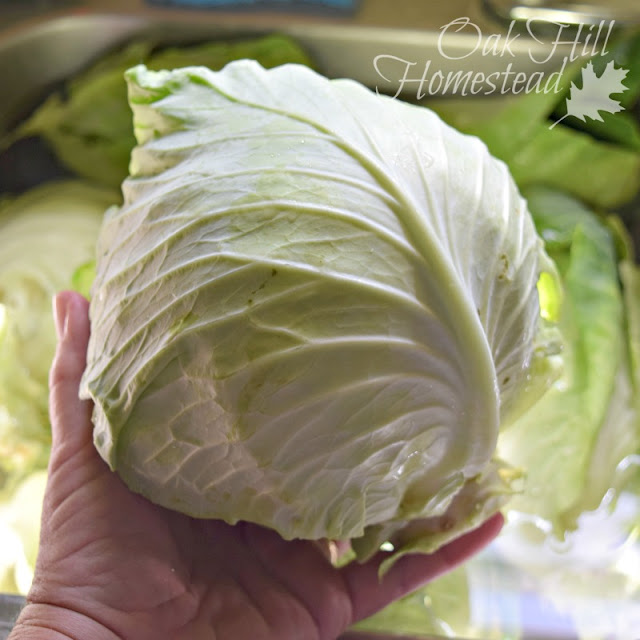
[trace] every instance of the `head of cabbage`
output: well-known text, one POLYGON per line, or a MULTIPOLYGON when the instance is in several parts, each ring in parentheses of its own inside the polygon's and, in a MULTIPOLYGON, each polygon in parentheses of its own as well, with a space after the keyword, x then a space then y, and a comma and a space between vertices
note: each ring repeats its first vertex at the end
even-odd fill
POLYGON ((353 81, 327 79, 306 68, 291 64, 268 70, 247 60, 231 63, 218 73, 198 66, 154 73, 139 65, 126 73, 137 141, 123 188, 124 206, 108 210, 100 235, 91 311, 92 333, 81 394, 94 401, 95 446, 131 489, 162 505, 196 516, 251 521, 276 529, 284 538, 350 538, 359 559, 367 558, 386 540, 396 546, 394 558, 411 551, 429 551, 485 520, 503 504, 510 490, 510 471, 494 456, 500 426, 549 384, 554 371, 550 334, 545 319, 558 301, 554 270, 506 166, 489 154, 484 144, 445 125, 432 111, 373 93, 353 81))

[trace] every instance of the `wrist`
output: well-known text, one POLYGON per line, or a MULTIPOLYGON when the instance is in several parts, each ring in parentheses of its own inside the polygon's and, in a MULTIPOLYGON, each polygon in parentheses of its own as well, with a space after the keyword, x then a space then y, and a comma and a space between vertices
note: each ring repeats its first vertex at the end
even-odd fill
POLYGON ((81 613, 54 605, 39 603, 29 603, 22 610, 7 640, 85 640, 89 638, 93 640, 122 640, 115 633, 95 620, 81 613))

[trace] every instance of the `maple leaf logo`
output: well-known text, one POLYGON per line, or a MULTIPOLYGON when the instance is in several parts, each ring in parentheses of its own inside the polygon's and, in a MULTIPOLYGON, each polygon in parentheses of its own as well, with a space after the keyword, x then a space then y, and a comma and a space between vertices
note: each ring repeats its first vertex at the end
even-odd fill
POLYGON ((567 113, 551 125, 550 129, 569 116, 574 116, 586 123, 586 117, 594 120, 603 121, 600 112, 615 113, 623 110, 619 102, 611 98, 611 94, 619 94, 629 89, 622 82, 626 77, 628 70, 621 68, 616 68, 613 61, 609 62, 600 76, 596 75, 591 61, 581 70, 582 88, 577 87, 572 81, 569 96, 566 100, 567 113))

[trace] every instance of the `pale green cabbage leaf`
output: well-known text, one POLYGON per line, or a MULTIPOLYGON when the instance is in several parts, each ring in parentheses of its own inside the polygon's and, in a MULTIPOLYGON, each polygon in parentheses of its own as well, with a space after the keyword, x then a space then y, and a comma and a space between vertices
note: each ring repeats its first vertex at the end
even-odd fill
POLYGON ((119 193, 76 180, 44 184, 22 195, 5 198, 0 204, 0 592, 27 593, 32 580, 38 543, 40 517, 51 442, 48 408, 48 376, 56 341, 51 305, 52 296, 60 290, 76 288, 87 294, 77 276, 90 271, 95 259, 95 245, 105 208, 120 201, 119 193))
POLYGON ((202 65, 214 69, 222 68, 229 61, 241 58, 257 59, 265 68, 291 62, 312 66, 312 62, 299 45, 289 38, 278 33, 260 37, 224 40, 182 47, 157 49, 151 41, 135 41, 124 48, 102 58, 87 69, 70 80, 62 90, 51 93, 26 121, 0 141, 0 149, 24 137, 41 136, 54 151, 58 160, 75 175, 112 188, 118 188, 127 175, 130 154, 135 142, 124 74, 129 67, 144 62, 149 68, 162 69, 192 65, 202 65))
POLYGON ((564 340, 563 373, 532 409, 522 414, 500 436, 499 451, 506 460, 526 470, 526 489, 514 498, 510 506, 513 510, 530 516, 530 520, 550 529, 559 538, 576 528, 579 514, 597 509, 609 491, 618 492, 640 473, 637 458, 640 451, 640 389, 638 385, 638 343, 640 298, 637 285, 638 271, 631 255, 618 256, 617 234, 626 234, 619 224, 608 225, 588 208, 570 196, 543 186, 524 192, 546 247, 560 271, 565 297, 559 324, 564 340))
POLYGON ((428 104, 448 122, 460 130, 480 137, 487 145, 492 154, 506 162, 519 188, 523 189, 543 185, 570 194, 596 209, 610 209, 624 205, 636 198, 640 189, 640 126, 634 113, 640 90, 640 32, 619 32, 608 53, 588 58, 597 76, 601 77, 606 66, 611 63, 627 72, 623 84, 626 90, 612 95, 624 111, 617 113, 600 112, 597 119, 587 118, 583 121, 576 117, 562 118, 567 113, 566 104, 572 86, 582 86, 581 72, 587 63, 583 58, 572 61, 559 78, 555 91, 523 93, 513 96, 492 96, 480 99, 455 98, 430 100, 428 104))
POLYGON ((256 522, 276 529, 285 538, 352 538, 360 559, 374 553, 382 540, 395 541, 396 553, 430 550, 483 521, 506 501, 511 473, 494 455, 501 418, 528 387, 536 359, 546 359, 537 286, 542 269, 554 274, 526 206, 503 163, 490 156, 484 144, 447 126, 432 111, 376 95, 351 80, 329 80, 297 64, 266 71, 253 61, 238 61, 217 72, 198 67, 155 73, 139 65, 127 73, 138 146, 132 153, 131 176, 123 185, 124 206, 107 212, 98 245, 97 273, 91 307, 92 334, 81 394, 94 400, 95 443, 103 456, 132 489, 165 506, 199 516, 256 522))
POLYGON ((56 339, 51 310, 52 296, 60 290, 73 288, 75 271, 95 259, 95 245, 105 208, 121 200, 118 193, 74 180, 45 184, 22 195, 5 199, 0 204, 0 495, 5 496, 17 482, 34 469, 46 467, 50 445, 50 432, 48 414, 48 375, 55 348, 56 339))

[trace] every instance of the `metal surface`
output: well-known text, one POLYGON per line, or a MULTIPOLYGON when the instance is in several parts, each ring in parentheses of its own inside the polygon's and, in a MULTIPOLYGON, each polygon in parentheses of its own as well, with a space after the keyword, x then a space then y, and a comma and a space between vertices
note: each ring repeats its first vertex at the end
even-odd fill
POLYGON ((24 598, 20 596, 0 594, 0 640, 5 640, 7 637, 24 603, 24 598))
POLYGON ((486 4, 498 16, 505 20, 559 22, 577 25, 590 25, 597 24, 603 21, 615 21, 620 26, 640 24, 640 5, 637 0, 583 0, 579 1, 553 0, 485 0, 486 4))
MULTIPOLYGON (((395 7, 375 1, 361 3, 362 13, 347 20, 323 20, 315 16, 297 17, 221 13, 200 14, 197 21, 190 12, 168 12, 163 9, 143 9, 135 3, 127 3, 127 10, 105 13, 102 5, 84 2, 82 13, 72 3, 66 2, 54 11, 55 3, 49 2, 45 11, 39 3, 39 11, 30 13, 14 5, 11 12, 0 9, 0 86, 11 88, 0 102, 0 135, 9 130, 54 87, 83 69, 95 59, 134 38, 146 37, 163 44, 173 44, 260 34, 276 30, 295 37, 312 55, 322 72, 331 77, 351 77, 373 87, 382 81, 371 62, 380 53, 416 62, 437 59, 440 68, 447 70, 470 69, 491 71, 496 65, 496 59, 452 60, 464 55, 477 44, 473 34, 455 34, 446 45, 452 61, 439 55, 438 44, 439 27, 466 13, 465 3, 453 2, 448 12, 429 12, 431 28, 414 28, 424 24, 427 14, 416 11, 417 3, 400 1, 395 7), (384 23, 401 20, 404 26, 386 27, 384 23)), ((3 154, 0 164, 0 190, 8 190, 7 180, 10 175, 19 190, 52 175, 58 169, 47 161, 42 149, 33 148, 33 140, 11 149, 11 155, 3 154)), ((21 596, 0 594, 0 640, 7 637, 25 601, 21 596)), ((518 43, 515 67, 523 71, 532 70, 527 47, 518 43)), ((384 640, 391 636, 350 632, 343 640, 384 640)), ((475 23, 488 33, 500 30, 500 26, 485 22, 483 16, 471 14, 475 23)), ((384 89, 394 91, 399 87, 397 82, 385 83, 384 89)), ((545 67, 552 69, 558 62, 552 58, 545 67)), ((110 11, 117 9, 118 2, 111 2, 110 11)))

